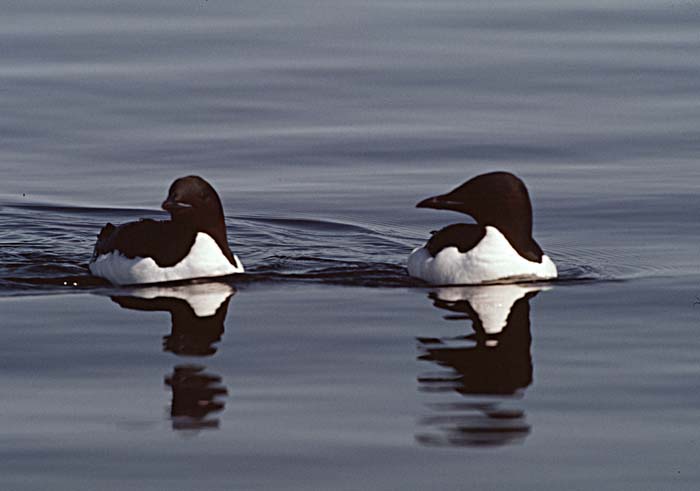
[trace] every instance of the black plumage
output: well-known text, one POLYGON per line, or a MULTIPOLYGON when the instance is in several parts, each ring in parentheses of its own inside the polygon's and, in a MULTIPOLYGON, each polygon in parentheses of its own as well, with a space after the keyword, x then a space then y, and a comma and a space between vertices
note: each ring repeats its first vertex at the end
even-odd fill
POLYGON ((93 260, 100 255, 116 251, 129 258, 142 257, 150 257, 161 267, 170 267, 175 265, 187 256, 200 232, 206 233, 214 239, 224 255, 234 267, 239 267, 228 245, 222 204, 216 192, 210 184, 199 176, 189 176, 176 179, 170 187, 168 197, 162 204, 162 208, 170 213, 171 221, 160 221, 145 219, 116 226, 110 223, 106 224, 101 230, 94 248, 93 260))
POLYGON ((477 224, 452 224, 434 233, 425 246, 433 257, 446 247, 456 247, 462 253, 467 252, 479 243, 486 233, 485 227, 477 224))
POLYGON ((100 255, 116 251, 129 258, 142 257, 151 257, 161 267, 172 267, 186 257, 194 243, 197 232, 194 227, 171 221, 157 221, 150 219, 144 219, 137 222, 131 222, 118 226, 109 223, 103 227, 100 233, 94 250, 93 259, 100 255))
MULTIPOLYGON (((428 198, 418 203, 417 207, 458 211, 472 216, 480 227, 493 226, 501 232, 520 256, 530 261, 541 263, 543 255, 543 251, 532 236, 532 206, 527 189, 522 181, 513 174, 506 172, 493 172, 474 177, 448 193, 428 198)), ((447 227, 435 235, 441 235, 445 230, 446 239, 440 237, 437 241, 453 240, 458 230, 467 233, 464 243, 470 243, 476 235, 474 230, 466 228, 451 230, 447 227)), ((470 248, 465 248, 462 253, 470 248)))

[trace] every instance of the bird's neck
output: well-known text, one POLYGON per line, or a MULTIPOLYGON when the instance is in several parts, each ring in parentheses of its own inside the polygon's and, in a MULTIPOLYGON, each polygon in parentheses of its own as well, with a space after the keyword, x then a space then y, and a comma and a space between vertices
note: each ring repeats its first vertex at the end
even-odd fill
POLYGON ((200 219, 195 221, 179 219, 173 216, 173 221, 195 235, 200 232, 204 233, 212 237, 220 248, 222 252, 232 265, 236 266, 235 260, 228 244, 226 230, 223 216, 218 218, 200 219))
POLYGON ((216 241, 222 252, 232 265, 236 266, 235 260, 228 244, 226 229, 224 223, 218 223, 218 224, 205 227, 199 230, 208 234, 216 241))
POLYGON ((492 225, 500 231, 519 255, 528 260, 537 262, 541 262, 543 254, 542 250, 532 236, 532 223, 530 219, 529 221, 524 221, 506 224, 485 224, 492 225))

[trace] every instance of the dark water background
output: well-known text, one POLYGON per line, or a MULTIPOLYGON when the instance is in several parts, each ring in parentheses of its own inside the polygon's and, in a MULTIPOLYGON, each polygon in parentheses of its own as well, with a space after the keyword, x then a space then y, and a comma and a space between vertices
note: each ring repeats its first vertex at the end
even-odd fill
POLYGON ((614 1, 505 2, 397 1, 376 2, 68 1, 5 1, 0 22, 0 308, 0 479, 3 489, 415 489, 697 489, 700 415, 698 350, 700 311, 693 305, 700 293, 700 193, 700 9, 692 2, 614 1), (413 209, 419 199, 445 191, 482 171, 512 170, 527 182, 535 207, 535 237, 558 264, 563 280, 514 308, 498 347, 470 321, 464 304, 443 305, 404 273, 405 256, 434 229, 461 219, 455 214, 413 209), (231 245, 247 268, 219 321, 189 330, 176 303, 155 306, 122 299, 130 294, 92 281, 85 269, 97 231, 104 224, 165 215, 157 209, 174 177, 194 173, 211 180, 224 201, 231 245), (435 351, 454 342, 473 351, 435 351), (515 373, 511 378, 480 377, 489 373, 515 373))

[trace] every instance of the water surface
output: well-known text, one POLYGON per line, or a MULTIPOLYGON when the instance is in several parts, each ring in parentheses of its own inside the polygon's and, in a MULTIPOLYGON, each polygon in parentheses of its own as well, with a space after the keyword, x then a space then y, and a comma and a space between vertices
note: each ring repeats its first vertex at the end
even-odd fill
POLYGON ((623 1, 454 2, 450 1, 315 2, 127 1, 6 2, 0 22, 0 171, 0 358, 0 435, 0 483, 3 489, 360 489, 696 489, 700 400, 696 396, 700 280, 699 167, 700 11, 689 2, 623 1), (527 182, 535 207, 535 238, 560 267, 561 281, 524 287, 436 290, 406 277, 406 255, 435 229, 468 217, 413 207, 422 198, 447 191, 478 172, 512 170, 527 182), (90 277, 86 269, 96 234, 104 223, 166 217, 158 207, 174 177, 197 173, 211 181, 223 199, 231 248, 245 263, 247 275, 210 284, 155 290, 116 289, 90 277))

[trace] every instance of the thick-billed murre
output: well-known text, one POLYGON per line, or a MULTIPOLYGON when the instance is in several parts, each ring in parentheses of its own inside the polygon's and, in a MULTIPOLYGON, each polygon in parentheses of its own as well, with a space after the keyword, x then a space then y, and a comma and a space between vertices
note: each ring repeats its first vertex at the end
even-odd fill
POLYGON ((527 190, 523 182, 511 173, 503 172, 493 172, 474 177, 448 193, 426 199, 418 203, 416 207, 452 210, 468 214, 476 220, 477 224, 456 224, 450 225, 433 234, 424 246, 414 249, 408 258, 408 271, 410 275, 434 284, 475 284, 493 282, 527 281, 557 278, 557 269, 553 262, 542 250, 532 236, 532 207, 527 190))
POLYGON ((214 277, 245 272, 242 263, 231 251, 228 245, 222 204, 216 192, 208 182, 197 176, 187 176, 175 180, 169 190, 168 198, 162 203, 162 208, 170 213, 172 220, 160 221, 145 219, 116 226, 108 222, 100 231, 89 266, 90 272, 115 284, 122 285, 166 282, 207 277, 214 277))

